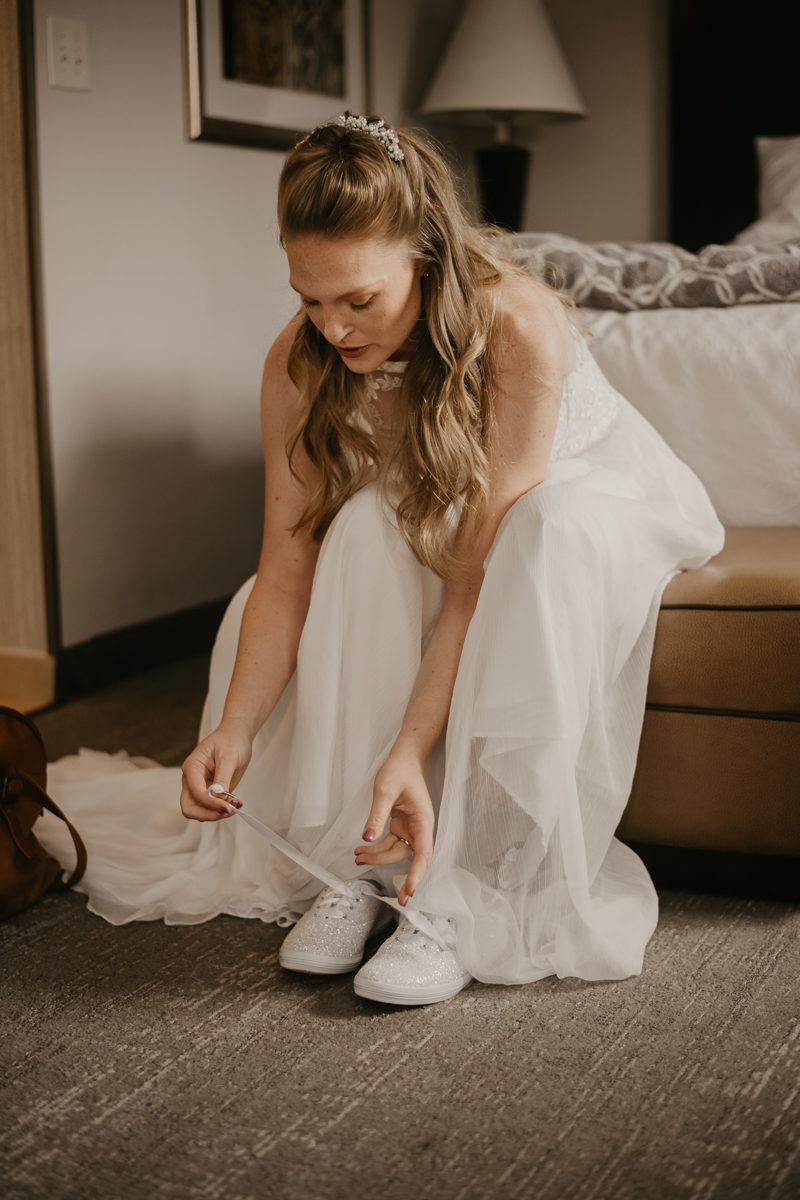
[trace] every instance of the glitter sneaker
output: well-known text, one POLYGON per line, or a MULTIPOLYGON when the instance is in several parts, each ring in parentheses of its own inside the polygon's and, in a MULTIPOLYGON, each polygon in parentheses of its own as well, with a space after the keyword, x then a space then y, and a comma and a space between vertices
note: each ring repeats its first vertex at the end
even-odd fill
MULTIPOLYGON (((354 987, 357 995, 379 1002, 402 1005, 422 1005, 446 1000, 455 995, 471 981, 472 977, 463 967, 453 949, 434 940, 411 924, 406 917, 402 916, 397 930, 359 971, 354 980, 354 987)), ((427 916, 445 943, 456 941, 453 921, 427 916)))
POLYGON ((281 965, 288 970, 318 974, 340 974, 352 971, 362 962, 365 945, 368 939, 386 926, 392 920, 392 910, 378 899, 379 889, 371 881, 361 880, 353 884, 354 895, 347 895, 326 887, 318 896, 312 907, 292 929, 282 944, 279 957, 281 965))

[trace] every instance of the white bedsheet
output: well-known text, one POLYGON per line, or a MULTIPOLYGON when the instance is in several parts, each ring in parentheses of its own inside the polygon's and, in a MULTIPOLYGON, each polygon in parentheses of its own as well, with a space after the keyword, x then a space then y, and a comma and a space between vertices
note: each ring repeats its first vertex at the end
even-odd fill
POLYGON ((578 314, 581 325, 592 333, 588 345, 612 385, 646 417, 679 456, 691 466, 704 483, 722 521, 726 525, 800 525, 800 303, 710 309, 662 309, 626 313, 583 309, 578 314))

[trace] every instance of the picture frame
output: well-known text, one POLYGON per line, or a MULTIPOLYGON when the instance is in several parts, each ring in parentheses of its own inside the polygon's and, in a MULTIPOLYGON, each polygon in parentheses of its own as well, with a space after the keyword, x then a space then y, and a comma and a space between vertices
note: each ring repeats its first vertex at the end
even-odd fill
POLYGON ((307 91, 308 79, 300 80, 301 86, 289 87, 250 81, 233 75, 230 43, 231 15, 245 0, 183 0, 187 129, 189 140, 228 144, 274 150, 287 150, 315 126, 348 109, 360 114, 369 113, 369 0, 326 0, 329 7, 340 10, 339 38, 326 37, 323 49, 337 57, 323 78, 340 82, 340 94, 307 91))

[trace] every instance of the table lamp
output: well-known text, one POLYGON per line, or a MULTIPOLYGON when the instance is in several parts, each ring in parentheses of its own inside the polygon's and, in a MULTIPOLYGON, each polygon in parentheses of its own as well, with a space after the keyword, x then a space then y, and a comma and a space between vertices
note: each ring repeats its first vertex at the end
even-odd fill
POLYGON ((475 152, 483 219, 513 231, 520 230, 531 151, 511 143, 511 126, 539 120, 586 116, 586 108, 541 0, 468 0, 419 111, 457 124, 494 127, 495 145, 475 152))

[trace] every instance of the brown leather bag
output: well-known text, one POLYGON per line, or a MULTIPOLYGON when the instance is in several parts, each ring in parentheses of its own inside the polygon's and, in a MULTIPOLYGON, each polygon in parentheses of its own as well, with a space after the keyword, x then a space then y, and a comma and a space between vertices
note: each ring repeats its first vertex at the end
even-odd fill
POLYGON ((40 732, 29 718, 16 710, 0 706, 0 919, 10 916, 36 902, 47 890, 63 890, 78 882, 85 871, 87 859, 85 847, 78 833, 46 792, 46 753, 40 732), (34 836, 32 829, 43 808, 64 820, 71 833, 77 854, 77 866, 68 880, 59 880, 61 868, 57 860, 45 851, 34 836))

